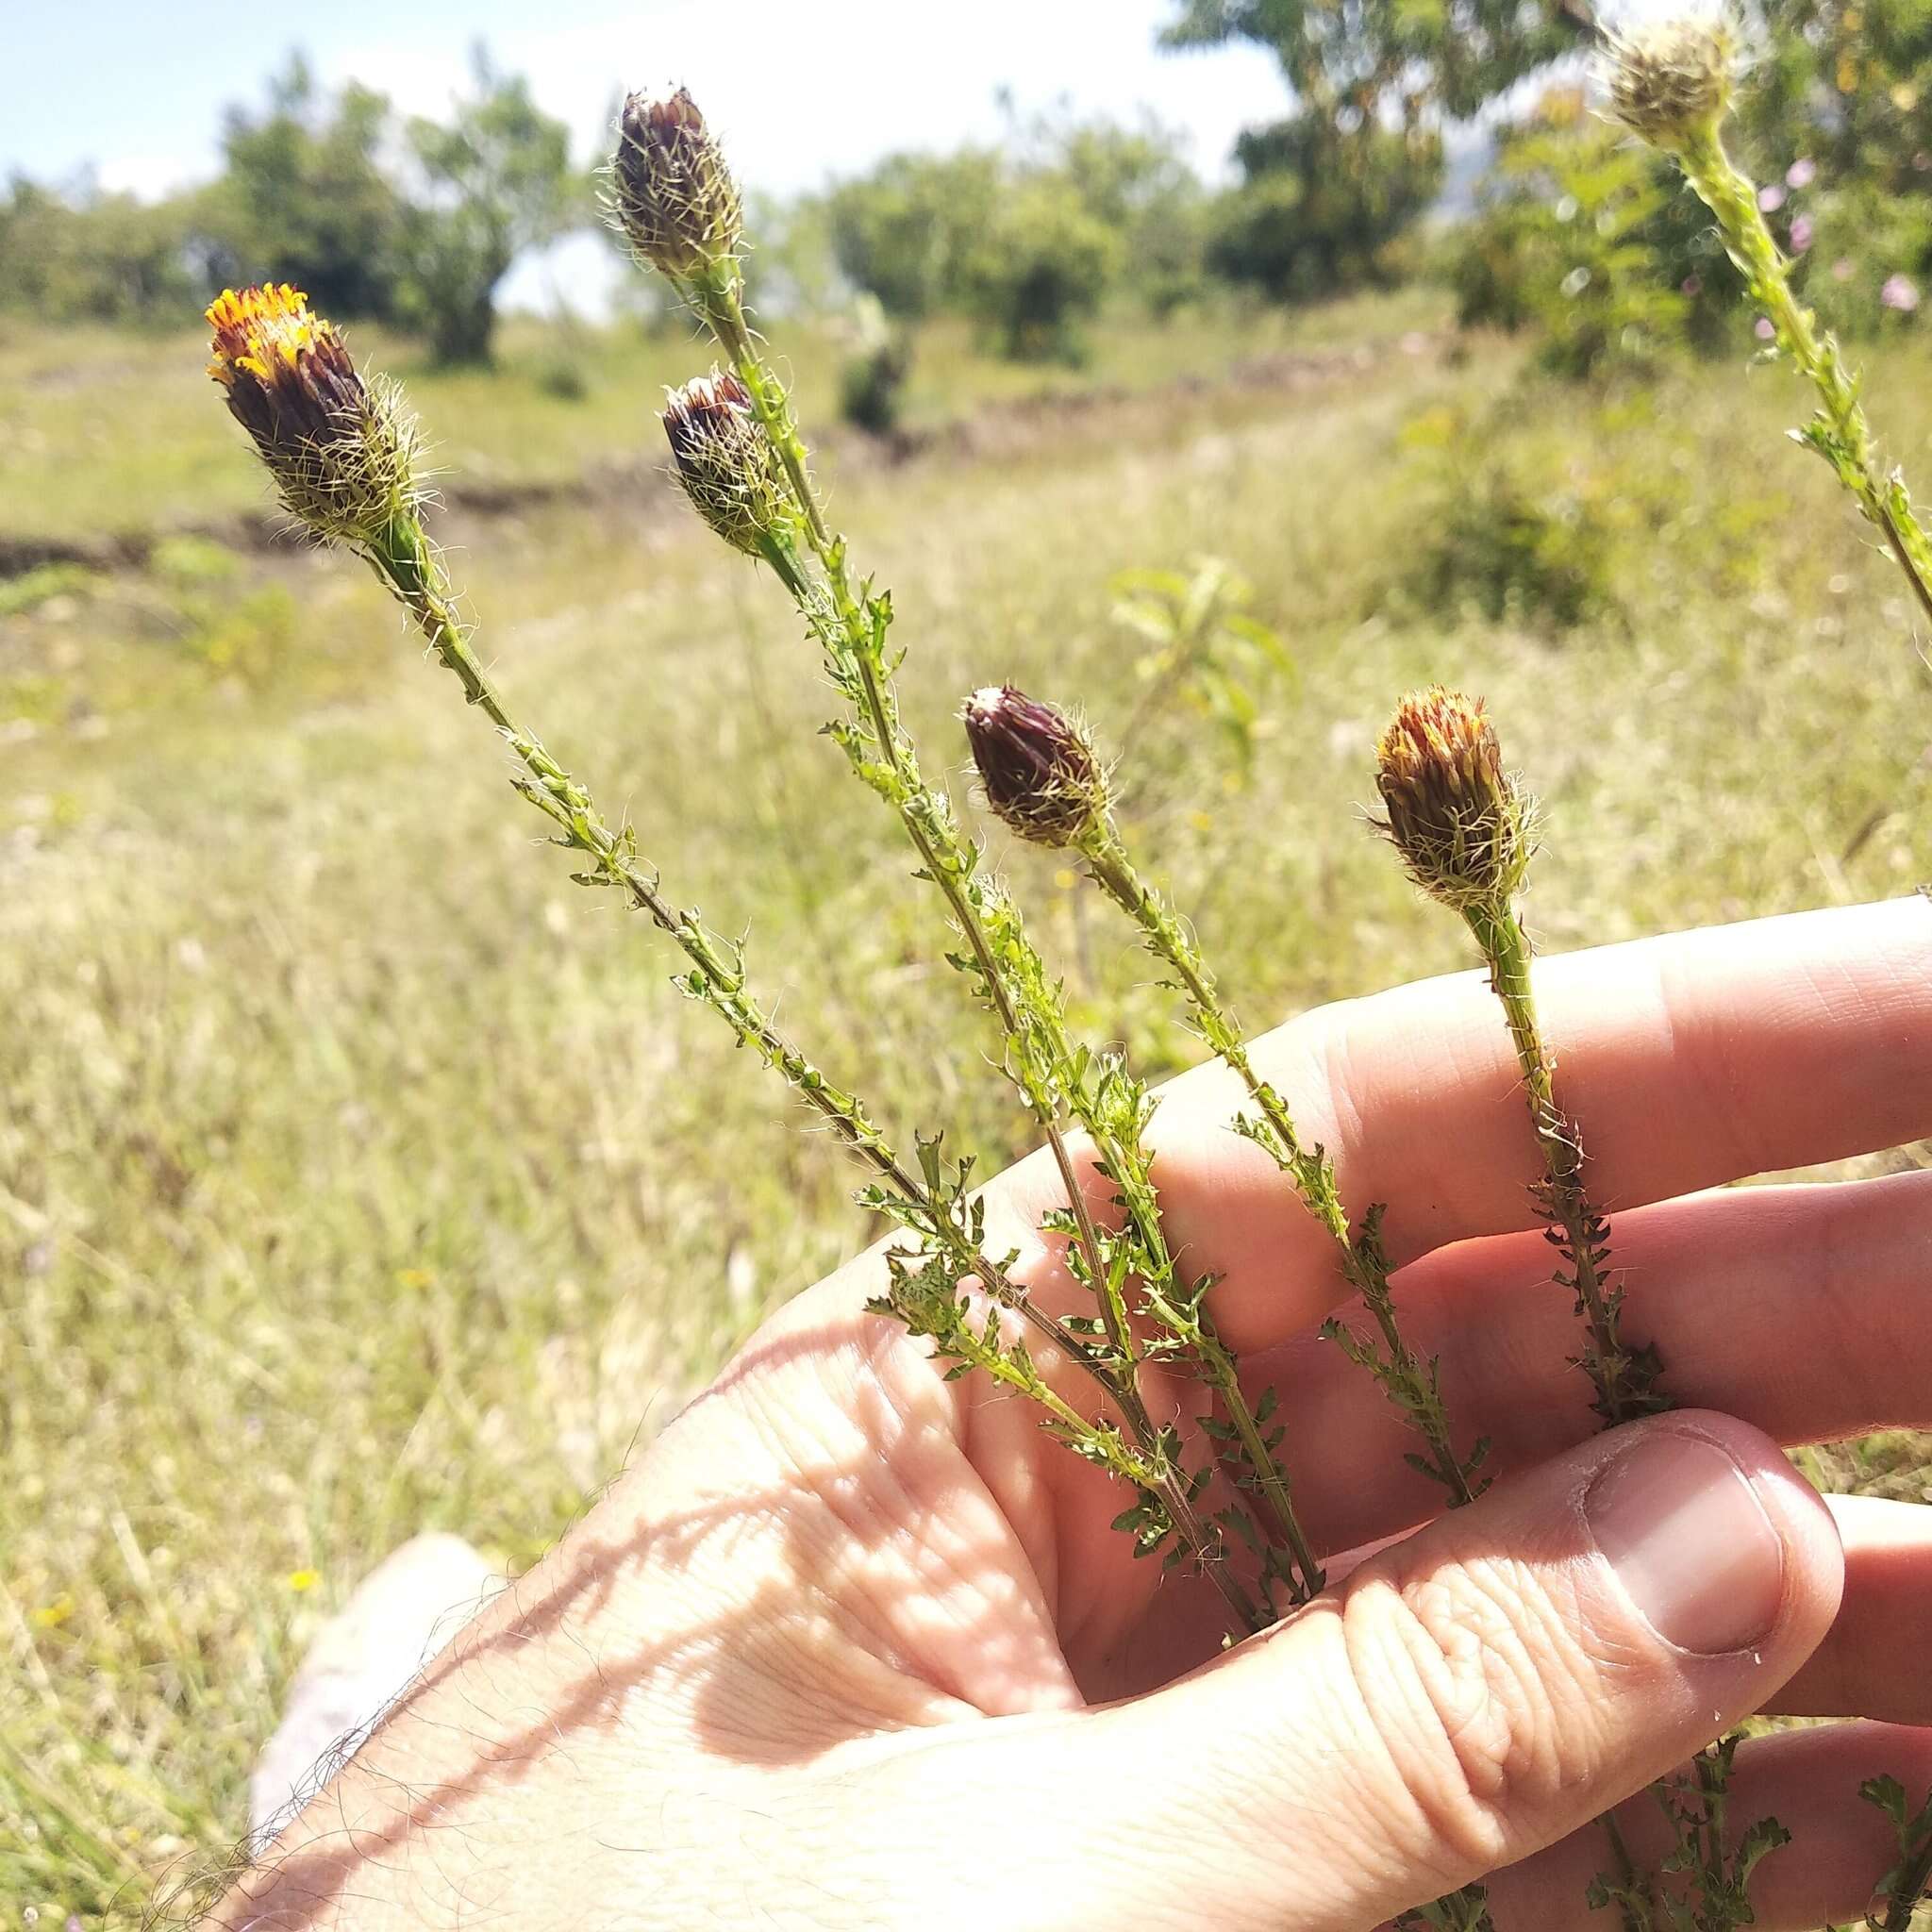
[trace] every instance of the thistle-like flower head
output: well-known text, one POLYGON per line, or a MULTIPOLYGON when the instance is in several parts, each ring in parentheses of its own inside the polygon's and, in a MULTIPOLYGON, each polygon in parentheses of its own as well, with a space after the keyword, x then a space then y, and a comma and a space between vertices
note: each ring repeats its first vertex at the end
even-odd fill
POLYGON ((334 325, 312 312, 303 292, 284 283, 225 291, 205 311, 213 334, 208 373, 221 387, 230 411, 250 435, 290 513, 325 540, 359 541, 374 535, 416 503, 414 431, 391 388, 365 385, 334 325))
POLYGON ((750 394, 735 373, 716 369, 668 393, 663 420, 679 482, 700 517, 725 541, 749 554, 763 555, 766 543, 788 528, 792 520, 778 462, 755 413, 750 394))
POLYGON ((638 256, 676 279, 689 277, 735 256, 742 232, 741 198, 718 144, 688 92, 681 88, 665 99, 634 92, 627 97, 619 123, 620 139, 613 159, 611 207, 638 256))
POLYGON ((1607 42, 1607 77, 1612 115, 1643 138, 1666 149, 1679 148, 1695 136, 1712 134, 1729 108, 1739 53, 1736 32, 1723 16, 1680 17, 1609 36, 1607 42))
POLYGON ((1518 786, 1503 768, 1500 746, 1482 702, 1438 687, 1405 697, 1377 744, 1377 784, 1387 813, 1383 825, 1417 885, 1442 903, 1457 908, 1511 899, 1521 888, 1532 850, 1531 811, 1518 786))
POLYGON ((1074 843, 1105 816, 1108 808, 1107 776, 1080 726, 1056 708, 1033 700, 1010 686, 994 686, 973 692, 961 714, 988 806, 1009 829, 1025 840, 1055 847, 1074 843))

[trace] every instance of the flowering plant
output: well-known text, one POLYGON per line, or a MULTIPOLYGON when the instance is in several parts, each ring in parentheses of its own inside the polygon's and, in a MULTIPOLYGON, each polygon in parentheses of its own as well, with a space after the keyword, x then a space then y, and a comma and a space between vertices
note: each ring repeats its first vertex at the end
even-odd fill
MULTIPOLYGON (((858 1200, 900 1230, 872 1311, 924 1340, 947 1376, 980 1376, 1033 1407, 1041 1428, 1119 1485, 1118 1528, 1139 1553, 1218 1591, 1227 1642, 1262 1632, 1320 1595, 1327 1580, 1282 1453, 1298 1422, 1241 1361, 1217 1322, 1213 1276, 1193 1272, 1169 1232, 1149 1132, 1158 1102, 1118 1047, 1080 1035, 1057 977, 1009 892, 904 721, 895 608, 830 521, 789 394, 746 315, 742 201, 718 142, 683 91, 625 103, 609 204, 640 263, 665 277, 710 340, 718 362, 670 395, 663 415, 673 475, 708 528, 777 581, 841 706, 825 731, 852 774, 897 826, 949 938, 944 957, 986 1018, 993 1063, 1054 1163, 1063 1201, 1040 1220, 1085 1297, 1081 1312, 1057 1315, 1034 1301, 971 1186, 975 1162, 933 1126, 905 1150, 889 1140, 852 1084, 782 1029, 754 989, 745 949, 679 906, 634 838, 518 717, 479 663, 427 524, 415 426, 393 388, 361 376, 338 331, 286 285, 230 291, 211 308, 213 374, 292 518, 367 562, 513 756, 512 785, 547 818, 585 886, 612 891, 649 919, 682 957, 678 983, 834 1132, 865 1174, 858 1200)), ((1261 1073, 1190 922, 1130 853, 1113 808, 1118 774, 1073 711, 991 681, 965 698, 961 718, 987 811, 1022 840, 1075 858, 1161 965, 1191 1024, 1246 1097, 1235 1128, 1267 1157, 1362 1305, 1365 1324, 1327 1324, 1324 1334, 1381 1388, 1415 1438, 1410 1461, 1458 1508, 1483 1491, 1486 1444, 1459 1433, 1437 1373, 1402 1332, 1379 1202, 1350 1211, 1332 1163, 1261 1073)), ((1625 1334, 1607 1219, 1591 1194, 1584 1128, 1569 1106, 1540 1021, 1521 900, 1534 864, 1536 816, 1479 699, 1434 687, 1403 699, 1376 749, 1382 828, 1417 887, 1463 921, 1487 969, 1527 1101, 1522 1141, 1541 1167, 1532 1193, 1556 1256, 1549 1275, 1579 1318, 1577 1366, 1606 1426, 1668 1407, 1667 1365, 1647 1339, 1625 1334)), ((1672 152, 1713 208, 1785 345, 1824 399, 1806 439, 1835 465, 1931 609, 1927 552, 1901 482, 1876 475, 1869 429, 1834 349, 1791 298, 1755 193, 1730 172, 1716 130, 1730 96, 1731 49, 1721 30, 1675 27, 1619 45, 1612 94, 1625 122, 1672 152)), ((1617 1907, 1626 1927, 1713 1931, 1750 1923, 1750 1873, 1786 1839, 1769 1819, 1727 1839, 1723 1826, 1734 1742, 1724 1741, 1657 1790, 1677 1847, 1658 1875, 1638 1870, 1612 1822, 1591 1903, 1617 1907)), ((1932 1821, 1890 1790, 1874 1795, 1898 1824, 1901 1863, 1887 1880, 1889 1924, 1902 1924, 1925 1877, 1932 1821)), ((1475 1932, 1491 1924, 1484 1887, 1473 1883, 1403 1921, 1475 1932)))

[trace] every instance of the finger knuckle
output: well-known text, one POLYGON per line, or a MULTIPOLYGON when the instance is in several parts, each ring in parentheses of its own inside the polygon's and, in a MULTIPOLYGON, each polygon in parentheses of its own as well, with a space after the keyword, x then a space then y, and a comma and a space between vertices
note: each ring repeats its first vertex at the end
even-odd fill
POLYGON ((1344 1625, 1354 1677, 1373 1728, 1385 1749, 1395 1799, 1409 1807, 1424 1845, 1448 1870, 1481 1869, 1520 1852, 1538 1822, 1568 1808, 1563 1794, 1574 1791, 1596 1756, 1603 1668, 1577 1635, 1579 1621, 1560 1581, 1507 1559, 1485 1557, 1411 1578, 1389 1572, 1359 1576, 1344 1610, 1344 1625))

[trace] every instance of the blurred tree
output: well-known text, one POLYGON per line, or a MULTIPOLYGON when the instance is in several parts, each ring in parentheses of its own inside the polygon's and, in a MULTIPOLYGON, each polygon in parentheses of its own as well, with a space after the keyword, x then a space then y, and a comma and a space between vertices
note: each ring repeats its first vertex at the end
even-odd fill
POLYGON ((1204 46, 1246 39, 1274 53, 1302 109, 1341 132, 1372 123, 1409 125, 1472 118, 1519 81, 1578 46, 1593 22, 1587 0, 1181 0, 1162 39, 1172 47, 1204 46))
POLYGON ((874 295, 890 316, 912 320, 958 301, 961 287, 961 264, 991 220, 1000 198, 1003 171, 1000 158, 991 151, 969 147, 948 157, 896 155, 886 158, 866 175, 837 184, 825 198, 826 223, 837 267, 856 288, 874 295))
POLYGON ((1176 48, 1251 41, 1274 52, 1296 98, 1291 119, 1243 136, 1238 151, 1246 184, 1224 210, 1212 258, 1221 268, 1283 295, 1318 294, 1371 272, 1384 244, 1427 208, 1441 184, 1442 124, 1473 118, 1523 78, 1578 47, 1591 21, 1588 0, 1182 0, 1162 39, 1176 48))
MULTIPOLYGON (((1198 291, 1206 193, 1185 158, 1184 137, 1150 119, 1132 126, 1052 113, 1022 121, 1008 103, 1008 136, 999 150, 967 147, 946 157, 893 155, 863 176, 838 184, 823 200, 821 220, 839 271, 852 287, 875 298, 892 319, 913 320, 943 308, 968 313, 988 328, 1007 354, 1025 358, 1077 354, 1079 319, 1091 314, 1124 279, 1158 313, 1198 291)), ((793 224, 801 239, 814 231, 810 220, 793 224)))
POLYGON ((228 279, 292 281, 309 293, 320 308, 339 315, 390 317, 395 313, 403 262, 406 205, 387 164, 394 126, 386 96, 352 81, 333 97, 321 91, 305 58, 297 52, 270 85, 268 109, 257 116, 239 107, 228 109, 223 142, 225 175, 201 196, 197 216, 228 279))
POLYGON ((1208 195, 1187 157, 1189 138, 1184 130, 1164 125, 1149 115, 1131 126, 1102 119, 1080 121, 1052 115, 1037 118, 1029 128, 1014 127, 1013 143, 1027 173, 1064 179, 1088 213, 1118 233, 1124 249, 1124 281, 1152 313, 1163 316, 1202 291, 1208 195))
POLYGON ((1079 359, 1084 350, 1076 325, 1096 310, 1124 264, 1127 243, 1124 232, 1094 215, 1065 175, 1044 174, 1023 179, 998 200, 993 220, 980 229, 958 272, 964 307, 994 336, 1003 354, 1014 359, 1079 359))
POLYGON ((1312 115, 1300 116, 1239 136, 1236 152, 1245 181, 1224 196, 1216 209, 1208 247, 1208 265, 1228 281, 1252 283, 1277 300, 1311 299, 1384 276, 1386 245, 1429 207, 1441 189, 1443 162, 1441 136, 1423 128, 1394 129, 1372 125, 1340 135, 1312 115))
MULTIPOLYGON (((1461 322, 1517 329, 1534 325, 1542 335, 1541 360, 1556 373, 1579 378, 1613 364, 1641 364, 1686 337, 1690 305, 1683 283, 1691 279, 1677 253, 1681 240, 1665 217, 1678 192, 1673 173, 1654 154, 1587 112, 1580 90, 1555 90, 1524 124, 1506 130, 1477 213, 1461 231, 1453 271, 1461 322)), ((1716 293, 1734 311, 1733 289, 1716 293)))
POLYGON ((1807 158, 1835 188, 1863 181, 1890 193, 1932 192, 1932 0, 1756 0, 1754 10, 1759 54, 1738 107, 1748 159, 1762 173, 1782 174, 1792 160, 1807 158))
POLYGON ((406 317, 425 332, 439 362, 487 361, 493 342, 496 289, 521 251, 550 242, 565 225, 575 200, 566 125, 537 108, 525 78, 498 74, 480 42, 473 53, 474 95, 458 103, 449 125, 418 116, 408 124, 408 144, 420 172, 422 192, 408 209, 405 225, 408 268, 402 301, 406 317))
POLYGON ((192 203, 185 198, 146 206, 128 194, 99 195, 85 188, 65 193, 15 175, 0 202, 0 308, 63 320, 87 319, 119 322, 190 315, 207 298, 208 274, 192 226, 192 203))

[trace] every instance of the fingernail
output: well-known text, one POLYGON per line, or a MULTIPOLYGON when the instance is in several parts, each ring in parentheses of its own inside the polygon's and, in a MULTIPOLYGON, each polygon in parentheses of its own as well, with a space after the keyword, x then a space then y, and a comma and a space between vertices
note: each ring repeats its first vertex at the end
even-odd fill
POLYGON ((1715 1656, 1746 1648, 1767 1637, 1777 1616, 1784 1591, 1784 1552, 1782 1540, 1742 1470, 1724 1450, 1702 1439, 1667 1430, 1649 1435, 1598 1474, 1585 1499, 1585 1514, 1599 1548, 1648 1623, 1668 1642, 1693 1653, 1715 1656))

